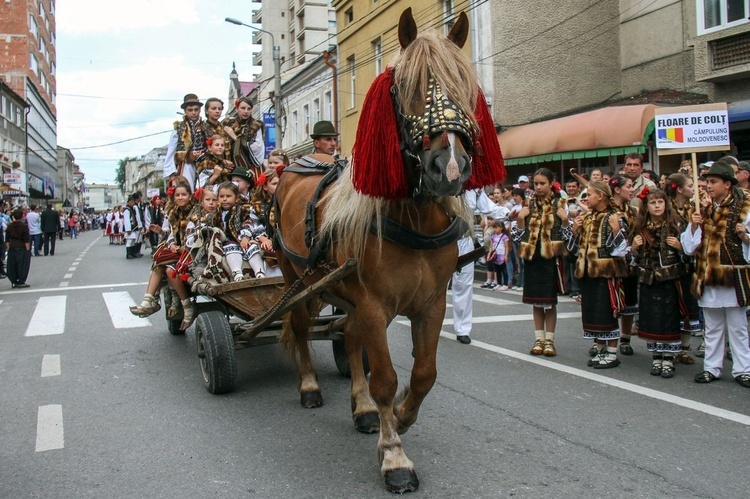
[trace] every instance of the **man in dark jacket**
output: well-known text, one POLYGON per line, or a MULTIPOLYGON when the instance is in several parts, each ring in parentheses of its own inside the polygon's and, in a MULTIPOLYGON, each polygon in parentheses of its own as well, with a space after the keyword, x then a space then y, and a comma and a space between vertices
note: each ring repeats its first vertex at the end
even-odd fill
POLYGON ((45 256, 50 255, 54 255, 55 251, 56 236, 60 226, 60 218, 58 212, 54 210, 51 203, 48 203, 45 211, 41 215, 41 228, 43 235, 43 251, 45 256))

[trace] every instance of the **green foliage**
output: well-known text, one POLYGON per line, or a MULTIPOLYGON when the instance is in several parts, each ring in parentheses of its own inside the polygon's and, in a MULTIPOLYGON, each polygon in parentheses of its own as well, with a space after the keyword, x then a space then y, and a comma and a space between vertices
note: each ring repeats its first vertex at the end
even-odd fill
POLYGON ((137 159, 136 157, 127 157, 120 160, 116 169, 115 180, 119 187, 122 192, 124 192, 124 188, 126 177, 125 167, 128 162, 133 161, 137 159))
POLYGON ((160 190, 164 190, 165 184, 165 182, 163 178, 157 178, 153 180, 151 184, 151 188, 159 188, 160 190))

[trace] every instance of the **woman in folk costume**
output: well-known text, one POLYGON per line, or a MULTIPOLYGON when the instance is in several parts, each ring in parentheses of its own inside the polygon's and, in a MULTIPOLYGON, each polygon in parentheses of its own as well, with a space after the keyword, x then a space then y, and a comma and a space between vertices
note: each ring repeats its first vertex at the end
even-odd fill
POLYGON ((209 138, 223 137, 225 140, 225 148, 222 154, 225 168, 232 168, 231 149, 232 139, 225 129, 220 119, 224 109, 224 102, 217 98, 213 97, 206 100, 204 111, 205 111, 206 137, 209 138))
MULTIPOLYGON (((690 292, 690 283, 695 270, 694 259, 690 259, 687 265, 689 270, 680 277, 680 292, 684 309, 680 309, 682 314, 681 330, 682 351, 677 354, 676 359, 680 363, 691 365, 695 363, 695 359, 690 354, 691 335, 701 331, 700 310, 697 299, 690 292)), ((669 199, 671 211, 680 221, 683 228, 689 224, 694 208, 692 201, 694 193, 693 181, 687 175, 680 173, 670 175, 667 179, 665 191, 669 199)), ((701 350, 705 350, 704 344, 701 350)))
POLYGON ((597 369, 613 368, 620 364, 617 354, 617 345, 620 335, 618 324, 618 315, 625 308, 620 279, 629 273, 624 257, 628 254, 627 233, 623 216, 611 205, 611 190, 608 184, 602 181, 591 181, 588 187, 587 205, 589 210, 586 214, 577 218, 573 224, 573 234, 569 246, 570 251, 577 254, 575 276, 579 279, 581 290, 582 325, 585 338, 596 340, 598 355, 588 361, 588 365, 597 369))
MULTIPOLYGON (((619 350, 622 355, 633 355, 633 350, 630 343, 633 330, 634 319, 638 312, 638 280, 634 272, 628 267, 628 274, 621 279, 624 294, 625 306, 624 310, 620 313, 621 331, 619 350)), ((632 179, 618 174, 611 177, 608 184, 612 192, 612 200, 613 206, 621 215, 628 240, 631 241, 633 236, 633 228, 637 217, 638 209, 630 205, 634 193, 632 179)), ((589 352, 592 356, 597 355, 595 344, 589 352)))
POLYGON ((740 385, 750 388, 750 351, 746 311, 750 293, 750 197, 738 187, 732 166, 722 161, 714 162, 705 176, 707 180, 707 191, 713 202, 702 213, 692 213, 690 226, 681 234, 680 239, 685 252, 690 255, 696 255, 696 272, 693 277, 692 290, 703 310, 705 322, 705 343, 704 371, 695 376, 696 383, 710 383, 720 378, 724 359, 725 337, 725 325, 728 333, 733 355, 732 375, 740 385))
POLYGON ((553 173, 544 167, 535 172, 533 179, 535 194, 518 213, 517 224, 513 232, 513 240, 520 243, 519 257, 525 261, 525 278, 522 302, 532 305, 535 330, 535 340, 530 353, 535 355, 556 356, 556 350, 554 342, 557 314, 558 293, 564 285, 564 280, 560 280, 558 262, 565 252, 565 241, 570 238, 570 230, 566 208, 566 200, 560 197, 559 186, 555 186, 553 173))
POLYGON ((662 190, 649 191, 646 187, 641 193, 642 202, 634 228, 631 249, 638 271, 639 290, 640 294, 639 311, 638 336, 646 341, 648 350, 652 352, 653 360, 650 374, 664 378, 673 378, 675 356, 683 350, 681 334, 682 316, 681 311, 684 307, 681 281, 681 277, 688 274, 690 257, 683 254, 679 236, 687 224, 672 211, 669 198, 662 190))
POLYGON ((265 277, 260 249, 261 244, 270 244, 270 239, 266 236, 265 227, 260 221, 251 204, 246 204, 240 201, 240 195, 237 186, 231 182, 226 182, 218 186, 218 200, 219 208, 208 221, 209 225, 220 228, 224 233, 226 240, 224 244, 224 252, 227 264, 231 272, 233 282, 241 281, 243 277, 242 265, 244 260, 248 262, 256 278, 265 277))
MULTIPOLYGON (((169 235, 153 256, 152 268, 146 292, 141 304, 130 308, 132 314, 141 317, 146 317, 160 310, 159 293, 163 276, 165 272, 170 285, 177 293, 181 302, 184 314, 180 329, 185 330, 191 325, 195 317, 195 309, 185 284, 177 275, 174 268, 185 248, 185 234, 190 214, 194 204, 190 183, 185 177, 177 176, 172 178, 170 182, 171 186, 167 191, 169 197, 165 211, 166 216, 160 232, 169 235)), ((176 316, 175 311, 171 311, 170 317, 176 316)))
POLYGON ((253 103, 247 96, 235 100, 235 107, 237 111, 237 117, 232 119, 226 119, 223 124, 226 132, 231 138, 233 142, 231 153, 232 160, 235 165, 249 170, 256 177, 262 173, 265 145, 263 137, 264 128, 262 122, 252 117, 253 103))
MULTIPOLYGON (((270 166, 256 179, 257 186, 252 198, 251 203, 253 207, 253 211, 257 217, 259 224, 265 228, 273 226, 272 199, 279 181, 276 168, 270 166)), ((265 273, 269 276, 277 276, 282 274, 278 264, 272 241, 264 230, 261 238, 260 247, 262 251, 262 257, 265 264, 265 273)))

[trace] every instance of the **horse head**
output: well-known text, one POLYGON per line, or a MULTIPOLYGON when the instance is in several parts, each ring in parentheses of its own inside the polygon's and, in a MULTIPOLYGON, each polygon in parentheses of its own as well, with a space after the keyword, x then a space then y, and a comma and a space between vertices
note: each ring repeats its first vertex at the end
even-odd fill
POLYGON ((410 190, 413 196, 457 196, 472 172, 471 155, 476 128, 473 111, 477 96, 471 78, 476 79, 472 70, 467 70, 467 58, 460 51, 466 41, 469 29, 467 16, 462 11, 447 37, 436 35, 424 39, 424 34, 418 37, 416 24, 409 7, 401 15, 398 30, 399 41, 402 48, 400 60, 396 67, 396 81, 394 100, 401 137, 401 149, 407 173, 410 190))

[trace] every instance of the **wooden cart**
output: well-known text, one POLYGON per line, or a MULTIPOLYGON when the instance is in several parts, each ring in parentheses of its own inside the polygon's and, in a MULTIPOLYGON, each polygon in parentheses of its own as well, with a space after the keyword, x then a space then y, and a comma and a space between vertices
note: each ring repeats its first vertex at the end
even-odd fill
MULTIPOLYGON (((228 393, 234 389, 237 367, 235 351, 250 347, 278 343, 281 333, 283 316, 290 310, 315 297, 326 297, 326 288, 338 282, 355 270, 357 261, 351 259, 315 283, 290 296, 286 291, 283 277, 270 277, 259 279, 251 279, 212 286, 201 286, 199 295, 208 299, 196 302, 195 338, 203 381, 208 391, 214 394, 228 393)), ((331 340, 336 367, 343 376, 350 376, 349 364, 344 343, 343 326, 346 320, 346 312, 339 311, 328 315, 322 315, 315 320, 310 329, 310 340, 331 340)), ((185 334, 179 329, 182 317, 168 319, 169 332, 173 334, 185 334)), ((169 293, 165 291, 165 302, 169 293)))

